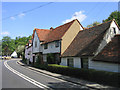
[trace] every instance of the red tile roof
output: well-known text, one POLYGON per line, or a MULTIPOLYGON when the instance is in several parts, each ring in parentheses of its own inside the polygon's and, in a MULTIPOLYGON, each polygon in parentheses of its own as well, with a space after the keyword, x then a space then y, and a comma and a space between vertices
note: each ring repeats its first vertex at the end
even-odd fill
POLYGON ((45 41, 45 40, 47 36, 50 31, 51 30, 45 29, 39 29, 35 28, 33 32, 32 39, 34 38, 35 30, 40 41, 45 41))
POLYGON ((96 61, 102 61, 106 62, 119 63, 120 65, 120 35, 115 35, 115 36, 112 40, 112 41, 107 44, 104 48, 93 60, 96 61))
POLYGON ((109 28, 112 21, 107 21, 109 22, 106 22, 102 24, 92 27, 91 28, 80 31, 76 37, 75 38, 70 45, 61 56, 63 57, 74 56, 83 56, 94 55, 94 53, 98 47, 99 44, 101 40, 102 40, 105 33, 108 28, 109 28))
MULTIPOLYGON (((51 28, 53 30, 50 30, 50 32, 46 38, 44 43, 43 41, 43 44, 54 41, 59 40, 60 40, 65 33, 73 23, 76 19, 78 21, 79 22, 76 18, 75 20, 72 21, 60 26, 56 27, 55 29, 51 28)), ((81 23, 80 25, 82 26, 81 23)))

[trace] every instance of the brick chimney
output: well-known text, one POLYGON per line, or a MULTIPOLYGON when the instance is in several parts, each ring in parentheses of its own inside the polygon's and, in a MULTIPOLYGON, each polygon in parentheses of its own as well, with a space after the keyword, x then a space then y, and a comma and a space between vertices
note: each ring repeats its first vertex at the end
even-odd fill
POLYGON ((50 29, 51 31, 55 29, 53 28, 52 26, 50 29))

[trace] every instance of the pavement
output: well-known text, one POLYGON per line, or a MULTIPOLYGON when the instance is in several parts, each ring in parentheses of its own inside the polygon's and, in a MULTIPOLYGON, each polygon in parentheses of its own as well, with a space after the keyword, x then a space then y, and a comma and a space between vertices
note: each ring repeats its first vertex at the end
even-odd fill
POLYGON ((49 75, 50 76, 64 80, 70 82, 84 86, 86 86, 92 89, 118 89, 118 88, 110 86, 102 85, 97 83, 84 80, 80 79, 67 76, 59 74, 49 72, 49 71, 39 69, 29 66, 28 66, 25 64, 19 61, 16 62, 22 66, 26 66, 25 67, 38 72, 49 75))

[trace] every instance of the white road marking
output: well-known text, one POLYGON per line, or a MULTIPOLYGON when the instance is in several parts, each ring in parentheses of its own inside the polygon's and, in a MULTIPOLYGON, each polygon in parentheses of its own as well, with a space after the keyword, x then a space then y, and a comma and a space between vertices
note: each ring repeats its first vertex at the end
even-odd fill
MULTIPOLYGON (((42 75, 47 77, 55 79, 60 81, 65 82, 72 84, 76 86, 79 86, 77 85, 82 86, 78 84, 77 84, 67 81, 64 80, 56 77, 53 77, 43 73, 32 70, 28 67, 29 68, 23 67, 24 68, 32 71, 42 75)), ((17 61, 15 62, 19 65, 17 62, 17 61)))
POLYGON ((5 67, 15 74, 19 76, 25 80, 31 83, 40 88, 51 88, 47 86, 29 77, 21 73, 10 67, 7 63, 7 61, 4 62, 5 67))

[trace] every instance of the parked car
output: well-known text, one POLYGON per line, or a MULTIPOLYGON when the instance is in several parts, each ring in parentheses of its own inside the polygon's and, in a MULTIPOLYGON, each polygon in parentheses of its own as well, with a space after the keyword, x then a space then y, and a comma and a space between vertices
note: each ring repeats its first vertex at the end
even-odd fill
POLYGON ((6 60, 10 60, 11 58, 11 56, 9 56, 5 57, 6 60))

